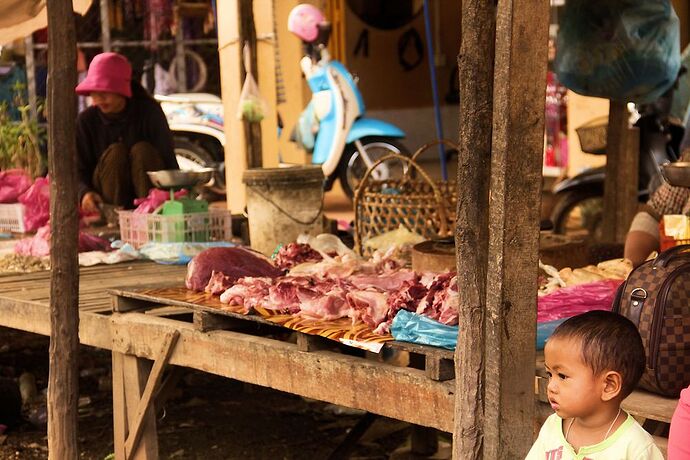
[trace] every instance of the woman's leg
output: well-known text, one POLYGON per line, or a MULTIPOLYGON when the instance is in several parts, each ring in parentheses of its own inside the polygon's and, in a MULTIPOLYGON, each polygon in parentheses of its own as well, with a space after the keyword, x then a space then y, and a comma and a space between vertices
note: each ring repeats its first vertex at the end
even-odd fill
POLYGON ((131 170, 131 174, 135 195, 140 198, 147 196, 149 191, 153 186, 146 172, 149 171, 155 171, 165 169, 165 163, 158 151, 148 142, 138 142, 132 147, 130 156, 131 170))
POLYGON ((92 178, 95 189, 102 197, 105 203, 130 208, 134 205, 132 202, 134 197, 133 193, 130 162, 129 156, 129 151, 125 145, 121 143, 117 143, 109 146, 101 156, 95 169, 92 178))

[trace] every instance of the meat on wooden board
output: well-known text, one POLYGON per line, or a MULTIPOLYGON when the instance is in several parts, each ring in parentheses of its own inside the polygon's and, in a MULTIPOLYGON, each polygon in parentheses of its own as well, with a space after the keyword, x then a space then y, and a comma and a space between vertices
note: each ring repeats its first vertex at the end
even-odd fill
POLYGON ((274 266, 269 259, 257 252, 239 246, 237 247, 220 247, 207 249, 194 257, 188 264, 186 280, 186 288, 196 291, 203 291, 208 284, 214 271, 219 272, 233 281, 243 277, 265 277, 276 278, 284 273, 274 266))

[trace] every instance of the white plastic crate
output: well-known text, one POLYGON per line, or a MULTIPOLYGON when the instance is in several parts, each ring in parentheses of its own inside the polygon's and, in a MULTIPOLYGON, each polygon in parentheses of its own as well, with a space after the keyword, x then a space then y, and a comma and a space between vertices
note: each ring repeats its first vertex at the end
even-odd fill
POLYGON ((25 208, 23 204, 19 203, 13 203, 9 204, 0 204, 0 232, 10 232, 23 233, 25 232, 24 215, 25 208))
POLYGON ((211 210, 207 212, 183 214, 177 215, 141 214, 130 211, 119 211, 119 221, 121 240, 138 248, 149 242, 197 242, 228 241, 232 238, 231 225, 231 213, 226 210, 211 210))

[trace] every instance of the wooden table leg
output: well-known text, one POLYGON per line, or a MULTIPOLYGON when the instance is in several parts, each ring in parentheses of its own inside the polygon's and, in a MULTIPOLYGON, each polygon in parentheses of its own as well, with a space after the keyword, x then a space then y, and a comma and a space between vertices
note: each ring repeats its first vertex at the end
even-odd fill
MULTIPOLYGON (((135 418, 151 367, 151 362, 131 355, 123 355, 123 379, 128 432, 127 438, 131 437, 135 422, 135 418)), ((126 456, 123 458, 127 460, 133 459, 140 460, 158 460, 158 447, 155 414, 153 406, 146 408, 143 420, 141 439, 132 452, 127 452, 124 446, 126 456)))

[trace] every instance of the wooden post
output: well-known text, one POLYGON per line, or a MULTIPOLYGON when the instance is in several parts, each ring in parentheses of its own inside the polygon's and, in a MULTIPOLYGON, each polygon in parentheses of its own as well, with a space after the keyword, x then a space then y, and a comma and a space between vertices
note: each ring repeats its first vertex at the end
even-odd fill
POLYGON ((49 357, 50 369, 48 385, 48 437, 49 459, 69 460, 78 458, 77 428, 78 376, 78 329, 79 323, 78 300, 79 283, 78 250, 78 225, 75 130, 76 108, 74 88, 77 79, 76 70, 76 32, 71 0, 51 0, 47 5, 48 27, 48 69, 49 170, 51 181, 50 219, 51 223, 51 258, 50 309, 51 328, 49 357))
POLYGON ((489 225, 489 246, 485 326, 484 419, 484 441, 483 458, 524 459, 533 441, 532 427, 534 411, 534 373, 536 330, 536 298, 542 169, 549 5, 549 0, 501 0, 497 6, 496 41, 494 77, 493 133, 489 225))
POLYGON ((25 61, 27 77, 27 87, 28 101, 30 109, 29 112, 32 120, 37 120, 37 105, 38 107, 36 88, 36 77, 35 58, 33 34, 29 34, 24 40, 25 46, 25 61))
POLYGON ((109 0, 100 0, 100 12, 101 34, 101 40, 102 44, 103 52, 107 52, 111 51, 111 40, 109 18, 109 0))
POLYGON ((459 331, 455 360, 456 391, 455 404, 455 427, 453 435, 453 454, 455 459, 473 459, 481 457, 483 433, 484 390, 483 386, 484 354, 483 344, 488 236, 488 194, 490 173, 491 145, 495 20, 495 2, 491 0, 462 1, 462 33, 459 57, 460 113, 457 194, 458 198, 457 223, 455 235, 459 292, 459 323, 464 325, 459 331))
POLYGON ((227 206, 234 214, 243 212, 246 202, 245 187, 241 180, 243 171, 247 169, 247 148, 245 131, 243 122, 236 117, 242 82, 241 64, 242 56, 242 45, 240 38, 239 0, 228 0, 217 3, 219 56, 221 75, 221 86, 224 109, 224 131, 228 140, 225 146, 226 179, 227 191, 227 206))
POLYGON ((179 8, 175 8, 175 12, 177 24, 174 42, 175 46, 176 73, 177 87, 177 92, 187 92, 187 77, 185 52, 184 35, 184 26, 183 17, 180 13, 179 8))
POLYGON ((607 153, 603 208, 602 237, 603 241, 623 243, 632 220, 637 209, 638 174, 639 164, 639 128, 629 128, 628 123, 629 114, 625 103, 611 101, 610 105, 607 141, 607 153))
MULTIPOLYGON (((255 79, 258 83, 259 75, 257 61, 257 42, 256 31, 254 23, 253 0, 239 0, 239 39, 242 49, 246 43, 250 51, 250 65, 255 79)), ((244 121, 245 138, 247 143, 247 162, 249 168, 262 167, 262 132, 260 123, 251 123, 244 121)), ((242 63, 241 79, 243 83, 247 73, 250 69, 246 68, 245 61, 243 58, 242 63)))

